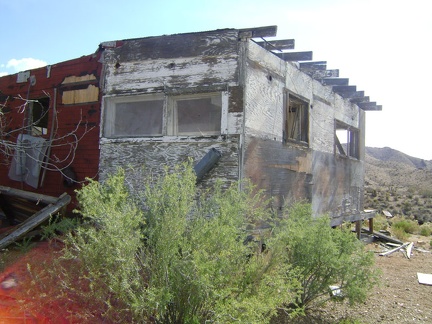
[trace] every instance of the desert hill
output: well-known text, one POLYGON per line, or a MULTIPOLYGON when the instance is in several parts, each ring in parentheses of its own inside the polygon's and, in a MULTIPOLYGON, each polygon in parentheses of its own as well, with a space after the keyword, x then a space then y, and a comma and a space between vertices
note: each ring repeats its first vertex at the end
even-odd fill
POLYGON ((376 209, 380 212, 384 210, 388 210, 394 215, 403 215, 417 219, 420 223, 428 221, 432 223, 432 161, 425 160, 413 157, 393 149, 387 147, 383 148, 375 148, 367 147, 365 159, 365 208, 376 209))

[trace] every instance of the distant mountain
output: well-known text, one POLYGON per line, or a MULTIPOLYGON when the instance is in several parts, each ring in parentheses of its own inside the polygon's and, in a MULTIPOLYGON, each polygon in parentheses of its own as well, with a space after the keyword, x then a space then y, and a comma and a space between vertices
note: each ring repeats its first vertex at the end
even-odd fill
POLYGON ((379 211, 388 210, 394 215, 400 215, 411 216, 422 222, 428 221, 432 223, 432 161, 416 158, 387 147, 383 148, 376 148, 366 147, 365 153, 365 208, 370 209, 375 209, 379 211))
POLYGON ((418 169, 427 169, 432 170, 432 160, 424 160, 419 158, 413 157, 401 152, 388 147, 378 148, 366 147, 366 154, 378 160, 385 162, 389 162, 389 161, 401 163, 409 165, 414 167, 418 169))

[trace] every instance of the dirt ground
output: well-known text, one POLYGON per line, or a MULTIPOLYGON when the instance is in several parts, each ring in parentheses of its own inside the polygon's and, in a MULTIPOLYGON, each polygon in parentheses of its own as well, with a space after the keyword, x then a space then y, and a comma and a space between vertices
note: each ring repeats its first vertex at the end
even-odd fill
POLYGON ((432 323, 432 286, 419 284, 417 273, 432 274, 432 254, 430 250, 429 239, 413 236, 409 241, 414 242, 414 249, 409 260, 402 251, 398 251, 388 256, 378 256, 387 249, 377 242, 367 244, 366 248, 374 252, 376 261, 376 266, 381 269, 380 284, 373 289, 365 303, 351 307, 343 303, 330 303, 323 308, 310 314, 307 318, 282 321, 278 321, 278 323, 394 323, 432 323))
MULTIPOLYGON (((414 247, 410 260, 400 250, 388 256, 378 256, 381 252, 385 251, 385 247, 379 242, 366 244, 366 248, 374 252, 377 266, 382 271, 380 285, 375 287, 370 293, 369 297, 365 303, 351 307, 343 303, 330 303, 325 307, 315 311, 306 318, 290 320, 283 316, 272 322, 277 324, 290 323, 312 323, 319 324, 342 323, 346 324, 351 323, 432 323, 432 285, 418 284, 417 272, 432 274, 432 254, 429 242, 431 238, 419 237, 411 237, 410 241, 414 241, 414 247)), ((26 265, 29 259, 34 261, 40 258, 46 258, 49 251, 45 242, 40 244, 0 274, 0 323, 74 323, 60 317, 53 321, 45 312, 39 313, 35 311, 23 311, 18 307, 24 290, 30 289, 35 293, 35 285, 31 288, 25 284, 24 277, 29 276, 26 265)), ((57 305, 56 315, 61 315, 62 306, 57 305)))

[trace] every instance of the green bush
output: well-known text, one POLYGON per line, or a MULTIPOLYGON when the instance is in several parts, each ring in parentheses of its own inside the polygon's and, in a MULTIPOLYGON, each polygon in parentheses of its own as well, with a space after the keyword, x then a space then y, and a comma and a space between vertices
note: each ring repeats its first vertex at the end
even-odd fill
POLYGON ((429 224, 424 224, 420 226, 420 235, 424 236, 428 236, 432 235, 432 226, 429 224))
POLYGON ((284 220, 277 229, 277 235, 275 239, 280 241, 287 248, 286 262, 292 266, 296 278, 301 284, 301 292, 296 301, 296 307, 307 309, 318 305, 329 300, 329 285, 336 285, 340 287, 343 297, 347 298, 351 304, 364 301, 368 291, 377 281, 377 273, 373 266, 374 260, 373 254, 365 251, 363 245, 348 228, 344 229, 338 228, 334 229, 330 228, 330 221, 328 217, 313 218, 310 204, 299 204, 290 209, 288 219, 284 220))
POLYGON ((396 229, 399 229, 406 233, 413 234, 417 232, 419 228, 419 226, 417 222, 416 221, 405 218, 396 218, 392 223, 392 227, 396 229))
MULTIPOLYGON (((86 287, 81 293, 103 302, 106 319, 119 321, 118 316, 129 321, 153 321, 159 323, 199 323, 207 321, 220 322, 268 322, 279 306, 292 299, 295 292, 293 280, 288 280, 288 267, 274 250, 262 254, 255 241, 244 242, 253 223, 265 220, 269 211, 259 207, 262 198, 259 193, 254 196, 252 186, 245 184, 245 190, 239 192, 237 183, 224 191, 220 182, 211 190, 202 193, 196 198, 195 177, 192 167, 182 165, 147 184, 141 201, 145 208, 144 213, 140 212, 124 186, 124 171, 110 177, 103 185, 92 181, 78 193, 82 213, 87 222, 87 226, 81 226, 67 241, 66 256, 78 260, 81 267, 79 278, 85 278, 86 287)), ((73 287, 72 276, 68 280, 63 286, 73 287)))
POLYGON ((375 273, 372 267, 373 255, 363 252, 361 243, 347 230, 331 229, 328 218, 312 219, 310 205, 300 204, 290 209, 288 219, 280 220, 275 218, 260 192, 248 183, 243 184, 241 192, 237 183, 226 189, 218 180, 213 188, 197 194, 195 173, 190 165, 183 164, 170 171, 166 169, 164 175, 148 181, 140 197, 130 195, 125 185, 125 173, 121 170, 107 179, 104 184, 92 181, 77 193, 84 222, 66 240, 64 262, 74 262, 73 273, 59 262, 61 283, 68 292, 95 305, 109 322, 193 323, 218 322, 268 323, 277 310, 289 306, 290 312, 302 311, 308 308, 321 297, 328 295, 329 285, 338 284, 351 303, 363 301, 369 288, 375 281, 375 273), (265 235, 254 227, 263 222, 275 226, 265 235))
POLYGON ((406 232, 405 232, 403 228, 399 228, 395 227, 396 228, 392 228, 391 232, 396 238, 402 241, 404 241, 408 239, 409 238, 409 234, 406 232))

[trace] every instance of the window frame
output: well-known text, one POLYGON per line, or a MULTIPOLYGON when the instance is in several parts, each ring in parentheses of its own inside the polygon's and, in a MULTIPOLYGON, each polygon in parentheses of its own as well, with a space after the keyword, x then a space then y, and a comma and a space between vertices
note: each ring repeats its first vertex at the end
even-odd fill
POLYGON ((310 137, 309 139, 310 125, 309 121, 310 119, 310 111, 309 109, 310 105, 309 101, 302 97, 287 90, 285 93, 284 107, 283 130, 283 138, 284 142, 291 142, 300 143, 305 145, 309 145, 310 137), (291 103, 296 105, 296 110, 300 108, 300 112, 295 116, 294 127, 291 122, 290 126, 290 116, 293 116, 292 106, 291 103), (289 133, 295 132, 296 127, 299 128, 297 135, 293 135, 289 136, 289 133))
POLYGON ((169 136, 174 137, 210 137, 219 136, 227 133, 228 92, 224 91, 213 91, 209 92, 205 92, 182 94, 155 93, 134 95, 116 96, 106 96, 103 98, 104 104, 103 121, 102 138, 149 138, 169 136), (162 125, 162 130, 161 134, 148 135, 138 134, 117 135, 115 131, 116 105, 123 103, 147 101, 152 100, 163 100, 162 125), (221 128, 217 131, 210 131, 180 134, 178 131, 178 114, 176 106, 176 102, 181 100, 211 98, 218 98, 220 101, 220 107, 221 111, 220 115, 221 119, 218 123, 221 128))
POLYGON ((156 137, 164 135, 164 115, 166 110, 165 105, 165 96, 162 94, 146 94, 144 95, 122 96, 117 96, 109 97, 104 100, 105 104, 104 103, 103 130, 103 136, 107 138, 139 137, 156 137), (140 102, 149 101, 159 101, 159 100, 163 101, 162 106, 162 121, 161 119, 162 126, 160 134, 147 135, 141 134, 116 134, 115 129, 117 104, 123 104, 140 102))
POLYGON ((340 156, 347 157, 359 160, 360 158, 360 130, 353 126, 347 124, 339 120, 335 120, 334 133, 334 141, 335 153, 340 156), (341 143, 341 142, 337 133, 339 131, 346 131, 346 142, 341 143), (343 144, 347 145, 346 146, 346 150, 344 149, 343 144))
POLYGON ((222 125, 223 105, 221 93, 213 92, 211 93, 188 94, 182 95, 178 95, 168 96, 168 115, 169 117, 167 121, 168 125, 167 132, 169 133, 166 135, 177 136, 192 136, 196 137, 207 136, 217 136, 222 134, 222 125), (180 133, 179 129, 179 121, 178 102, 183 101, 190 100, 194 100, 207 99, 205 98, 215 99, 220 101, 220 119, 218 123, 219 129, 218 131, 202 131, 180 133))
POLYGON ((49 118, 50 98, 48 97, 42 97, 42 98, 31 100, 28 103, 29 107, 28 111, 27 124, 27 133, 33 136, 37 136, 42 137, 48 135, 49 118), (36 117, 36 111, 39 114, 36 117))

